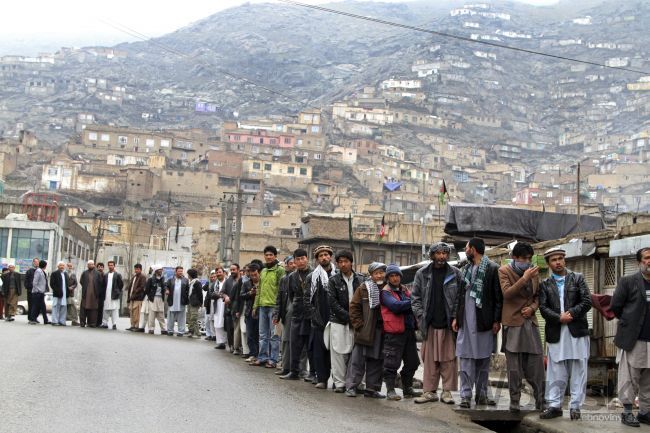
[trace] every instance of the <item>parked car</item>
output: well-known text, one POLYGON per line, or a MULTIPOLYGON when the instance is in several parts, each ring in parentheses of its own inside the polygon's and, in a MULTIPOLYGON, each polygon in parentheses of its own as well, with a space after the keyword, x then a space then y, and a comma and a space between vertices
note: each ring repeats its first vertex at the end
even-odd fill
MULTIPOLYGON (((28 304, 26 300, 24 301, 18 301, 17 306, 16 313, 19 315, 26 315, 28 311, 28 304)), ((47 313, 51 313, 52 310, 53 296, 52 292, 45 292, 45 301, 46 309, 47 313)), ((79 302, 75 297, 74 302, 78 310, 79 308, 79 302)))

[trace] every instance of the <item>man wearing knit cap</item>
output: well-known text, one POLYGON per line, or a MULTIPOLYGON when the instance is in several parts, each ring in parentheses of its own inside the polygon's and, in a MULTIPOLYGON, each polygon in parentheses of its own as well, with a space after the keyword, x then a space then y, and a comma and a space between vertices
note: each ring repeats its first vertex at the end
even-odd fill
POLYGON ((545 400, 548 407, 539 416, 544 420, 563 416, 562 405, 569 377, 570 377, 570 420, 577 420, 581 418, 580 410, 585 398, 586 391, 589 351, 589 332, 587 318, 587 313, 591 308, 591 297, 589 289, 582 274, 572 272, 566 268, 565 261, 566 251, 557 247, 545 251, 544 257, 550 268, 552 274, 542 282, 540 294, 540 311, 545 320, 545 333, 547 344, 547 364, 545 400))
POLYGON ((148 327, 149 334, 154 334, 156 320, 158 321, 162 335, 166 335, 167 331, 164 314, 165 307, 164 302, 164 292, 165 280, 163 274, 163 268, 159 265, 153 265, 153 275, 147 280, 146 289, 146 293, 149 304, 148 327))
POLYGON ((404 397, 409 398, 422 395, 421 392, 413 390, 413 377, 420 363, 416 343, 415 328, 415 319, 412 312, 410 291, 401 284, 402 273, 398 265, 390 264, 386 270, 387 283, 381 292, 381 313, 383 322, 384 338, 384 378, 387 388, 387 399, 396 401, 402 399, 395 391, 395 384, 397 371, 403 361, 404 365, 400 372, 404 397))
POLYGON ((316 388, 321 389, 327 389, 329 377, 331 372, 330 355, 329 351, 324 342, 324 333, 325 327, 329 320, 330 314, 328 295, 328 291, 329 279, 335 275, 335 268, 331 262, 333 254, 332 248, 328 246, 319 246, 314 251, 314 257, 317 261, 318 265, 307 278, 310 283, 310 291, 305 292, 305 305, 311 319, 311 331, 309 343, 309 349, 311 350, 316 373, 316 388))
POLYGON ((350 397, 356 397, 358 387, 361 383, 365 373, 366 381, 366 387, 363 397, 379 399, 387 397, 380 393, 382 379, 383 355, 383 325, 380 307, 380 294, 385 284, 385 278, 386 264, 374 262, 368 267, 370 278, 357 288, 350 302, 350 321, 355 332, 354 339, 355 343, 351 355, 346 378, 346 395, 350 397))
POLYGON ((454 335, 451 326, 452 322, 456 317, 456 303, 458 292, 464 288, 464 280, 460 271, 447 263, 451 250, 447 244, 440 242, 432 245, 429 252, 432 262, 417 271, 414 281, 412 295, 412 309, 424 339, 422 346, 422 359, 424 366, 424 395, 415 399, 418 404, 438 401, 437 389, 441 378, 443 391, 440 398, 443 403, 454 404, 451 392, 457 390, 458 377, 456 360, 454 335))

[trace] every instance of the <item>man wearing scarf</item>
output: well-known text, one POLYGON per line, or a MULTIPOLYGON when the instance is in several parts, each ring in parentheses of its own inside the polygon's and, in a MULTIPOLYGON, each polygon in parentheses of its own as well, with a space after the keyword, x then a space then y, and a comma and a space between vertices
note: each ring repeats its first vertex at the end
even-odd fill
POLYGON ((252 365, 259 366, 264 366, 268 368, 275 368, 278 360, 280 344, 280 338, 275 332, 275 326, 273 322, 273 311, 279 289, 280 279, 285 275, 284 268, 280 266, 277 256, 278 250, 273 246, 265 246, 264 251, 265 266, 260 275, 259 292, 255 298, 253 306, 253 314, 259 319, 259 353, 256 362, 252 365))
POLYGON ((149 334, 154 334, 155 330, 155 321, 158 321, 162 335, 166 335, 167 331, 164 314, 165 308, 164 302, 165 290, 165 280, 163 274, 163 268, 159 265, 155 265, 152 267, 153 275, 147 280, 146 289, 147 298, 149 302, 148 322, 149 334))
POLYGON ((614 342, 618 348, 617 361, 619 365, 618 372, 618 396, 625 409, 620 420, 626 426, 639 427, 639 423, 650 424, 650 289, 650 247, 640 248, 636 253, 636 259, 639 265, 639 272, 620 279, 612 299, 611 309, 619 320, 616 335, 614 342), (639 411, 636 418, 632 412, 633 403, 638 394, 639 400, 639 411))
POLYGON ((456 391, 458 378, 455 351, 455 339, 451 327, 452 321, 456 316, 456 303, 458 292, 464 288, 465 282, 460 271, 447 263, 451 249, 447 244, 440 242, 430 246, 429 254, 432 262, 418 270, 414 279, 412 295, 412 309, 418 324, 424 340, 422 346, 422 359, 424 367, 423 378, 423 395, 415 399, 415 403, 419 404, 438 401, 437 389, 441 378, 443 391, 440 400, 445 404, 455 404, 450 391, 456 391))
POLYGON ((214 317, 215 313, 216 302, 213 298, 213 296, 218 289, 218 285, 216 271, 212 270, 209 275, 209 281, 205 283, 202 289, 206 294, 204 299, 205 317, 205 331, 206 335, 205 340, 212 341, 216 341, 216 337, 214 317))
POLYGON ((502 320, 503 330, 503 338, 502 349, 505 353, 506 358, 510 401, 510 412, 520 412, 520 403, 522 379, 526 379, 532 388, 537 410, 543 409, 544 393, 544 374, 543 351, 537 320, 535 313, 539 306, 539 267, 530 265, 534 250, 530 244, 523 242, 517 242, 512 251, 512 263, 499 268, 499 277, 503 298, 502 320))
POLYGON ((326 389, 330 375, 331 367, 329 351, 324 342, 324 330, 329 320, 330 314, 328 294, 329 280, 334 275, 335 269, 331 262, 333 251, 329 246, 318 246, 314 251, 314 257, 317 261, 318 265, 307 278, 311 289, 305 293, 305 305, 311 320, 311 330, 309 342, 309 349, 312 353, 316 375, 316 389, 326 389))
POLYGON ((485 250, 485 242, 479 238, 471 238, 465 248, 468 264, 461 270, 465 284, 464 289, 460 291, 457 300, 457 316, 452 322, 452 329, 458 333, 456 344, 456 355, 460 360, 461 403, 460 408, 470 408, 473 387, 475 389, 475 401, 477 406, 484 405, 496 406, 496 402, 488 397, 488 379, 491 356, 495 348, 495 337, 500 329, 501 313, 503 300, 498 275, 498 265, 484 256, 485 250))
POLYGON ((545 400, 548 406, 540 415, 540 419, 549 419, 563 416, 562 405, 568 380, 570 376, 570 420, 577 420, 581 418, 580 409, 586 395, 588 360, 590 351, 589 332, 587 313, 591 308, 591 295, 583 275, 566 269, 565 262, 566 252, 558 247, 545 251, 544 257, 550 268, 552 274, 542 282, 539 301, 541 313, 545 320, 545 331, 548 358, 546 375, 545 400))
POLYGON ((292 305, 289 301, 288 280, 289 275, 295 270, 295 266, 293 256, 287 256, 284 260, 285 270, 285 274, 280 281, 278 294, 276 300, 276 304, 273 311, 273 323, 277 326, 282 324, 281 349, 281 354, 282 364, 280 369, 274 373, 277 375, 285 375, 290 373, 290 364, 291 360, 290 353, 290 336, 292 309, 292 305))

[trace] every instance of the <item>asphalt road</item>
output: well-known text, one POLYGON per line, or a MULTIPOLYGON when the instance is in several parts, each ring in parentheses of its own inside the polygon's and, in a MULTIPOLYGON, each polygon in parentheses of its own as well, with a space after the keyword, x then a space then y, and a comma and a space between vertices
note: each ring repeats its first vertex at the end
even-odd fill
MULTIPOLYGON (((29 326, 23 316, 13 323, 0 322, 0 364, 4 373, 0 381, 0 432, 40 431, 57 432, 243 432, 433 432, 440 433, 488 431, 455 414, 449 406, 438 403, 421 406, 406 400, 394 402, 345 397, 330 390, 321 391, 302 381, 280 381, 270 369, 249 366, 228 352, 213 350, 213 343, 185 338, 73 327, 29 326)), ((121 319, 123 330, 129 323, 121 319)))

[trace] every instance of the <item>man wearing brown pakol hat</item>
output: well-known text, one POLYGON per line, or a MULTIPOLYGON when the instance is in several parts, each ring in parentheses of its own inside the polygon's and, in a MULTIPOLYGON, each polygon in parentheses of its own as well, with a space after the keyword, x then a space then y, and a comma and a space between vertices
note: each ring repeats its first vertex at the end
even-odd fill
POLYGON ((570 420, 579 420, 581 416, 580 410, 586 395, 589 348, 589 330, 586 313, 591 309, 591 295, 583 275, 566 269, 565 259, 566 251, 557 247, 545 251, 544 257, 550 268, 552 274, 542 282, 539 301, 541 313, 545 320, 545 333, 547 344, 547 366, 545 392, 545 401, 548 406, 540 415, 540 419, 548 419, 562 416, 562 404, 568 381, 570 376, 570 420))

